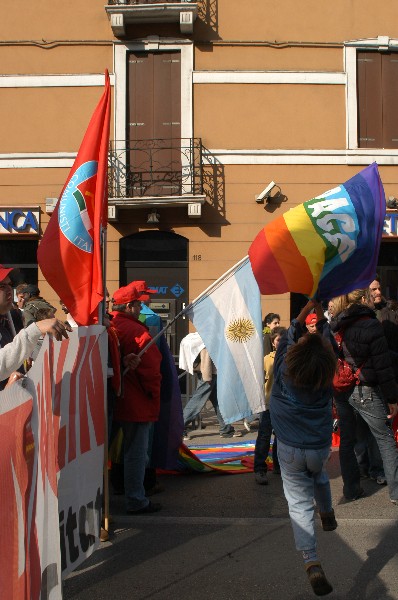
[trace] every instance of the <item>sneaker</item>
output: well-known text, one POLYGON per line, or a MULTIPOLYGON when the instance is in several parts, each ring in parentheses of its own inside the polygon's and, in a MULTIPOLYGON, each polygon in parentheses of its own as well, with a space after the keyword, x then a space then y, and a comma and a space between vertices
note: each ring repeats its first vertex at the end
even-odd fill
POLYGON ((334 587, 329 583, 321 566, 319 562, 315 563, 309 563, 305 566, 307 573, 308 578, 312 588, 314 592, 317 596, 321 596, 326 595, 332 592, 334 587))
POLYGON ((379 476, 370 476, 369 478, 374 481, 379 485, 382 486, 387 485, 387 481, 385 476, 381 475, 377 475, 379 476))
POLYGON ((225 433, 221 433, 220 436, 222 438, 241 437, 242 437, 242 432, 237 430, 232 430, 225 433))
POLYGON ((187 433, 189 432, 184 431, 183 436, 183 441, 189 441, 191 439, 189 434, 187 433))
POLYGON ((335 516, 334 510, 332 508, 332 512, 325 513, 319 512, 322 524, 322 527, 324 531, 334 531, 337 527, 338 525, 335 516))
POLYGON ((134 515, 150 514, 153 513, 160 511, 162 509, 162 505, 159 503, 154 503, 150 501, 149 501, 148 505, 138 510, 127 510, 127 514, 134 515))
POLYGON ((250 432, 251 431, 251 427, 249 421, 248 423, 247 419, 244 419, 243 422, 243 424, 247 432, 250 432))
POLYGON ((262 485, 266 485, 268 484, 267 473, 264 471, 257 471, 259 472, 255 472, 255 480, 257 484, 262 485))

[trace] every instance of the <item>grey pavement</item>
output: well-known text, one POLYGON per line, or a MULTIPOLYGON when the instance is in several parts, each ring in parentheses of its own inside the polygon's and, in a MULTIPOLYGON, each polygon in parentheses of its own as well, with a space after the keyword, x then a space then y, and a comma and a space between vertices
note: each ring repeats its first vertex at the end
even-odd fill
MULTIPOLYGON (((300 555, 295 549, 280 477, 269 473, 269 486, 260 486, 255 483, 253 474, 229 475, 192 473, 185 475, 160 475, 159 479, 166 491, 151 498, 162 503, 162 511, 153 515, 129 516, 125 514, 123 496, 111 496, 111 513, 114 521, 109 542, 102 543, 99 549, 64 582, 64 600, 102 599, 125 600, 214 600, 303 600, 315 598, 307 581, 300 555)), ((362 480, 367 497, 351 503, 343 502, 337 451, 333 451, 328 466, 338 527, 335 532, 323 532, 317 518, 318 553, 325 571, 335 590, 327 597, 333 600, 398 600, 398 508, 389 502, 388 490, 369 480, 362 480)), ((215 421, 210 412, 205 419, 207 429, 194 431, 189 444, 222 443, 215 421)), ((243 440, 255 439, 256 431, 248 433, 238 424, 244 435, 243 440)))

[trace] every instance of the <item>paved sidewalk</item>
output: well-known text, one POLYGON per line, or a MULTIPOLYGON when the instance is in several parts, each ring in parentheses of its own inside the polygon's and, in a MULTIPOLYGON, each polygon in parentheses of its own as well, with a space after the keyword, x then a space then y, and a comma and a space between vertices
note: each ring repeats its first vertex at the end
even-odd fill
MULTIPOLYGON (((270 474, 268 487, 256 485, 253 474, 234 475, 195 474, 159 477, 165 491, 152 499, 163 503, 163 511, 154 515, 132 517, 125 515, 123 497, 111 496, 111 507, 114 523, 110 541, 102 544, 99 550, 66 580, 64 587, 64 600, 108 599, 121 600, 177 600, 181 598, 193 600, 304 600, 315 598, 307 581, 300 556, 295 549, 280 477, 270 474)), ((349 504, 342 501, 342 486, 338 462, 338 452, 334 451, 329 462, 332 491, 339 528, 334 532, 323 532, 318 521, 318 551, 327 575, 334 587, 334 592, 327 597, 333 600, 398 600, 398 508, 389 502, 388 490, 369 480, 362 481, 367 497, 349 504)), ((206 430, 194 432, 192 443, 222 443, 215 423, 210 423, 206 430)), ((245 434, 244 439, 255 439, 255 432, 245 434)))

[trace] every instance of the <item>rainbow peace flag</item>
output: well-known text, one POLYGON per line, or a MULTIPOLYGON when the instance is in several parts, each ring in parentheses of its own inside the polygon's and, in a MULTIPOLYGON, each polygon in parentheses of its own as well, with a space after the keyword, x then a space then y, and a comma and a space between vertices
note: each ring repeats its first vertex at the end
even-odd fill
POLYGON ((250 246, 249 255, 253 271, 262 295, 295 292, 312 297, 317 293, 318 300, 327 299, 350 292, 354 289, 367 287, 375 276, 386 208, 384 192, 376 163, 373 163, 345 183, 290 210, 264 227, 250 246))

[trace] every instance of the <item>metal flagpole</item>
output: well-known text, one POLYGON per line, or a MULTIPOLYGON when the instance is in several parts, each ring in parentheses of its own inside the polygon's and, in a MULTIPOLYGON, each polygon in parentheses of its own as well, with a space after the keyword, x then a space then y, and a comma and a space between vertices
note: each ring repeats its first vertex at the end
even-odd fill
MULTIPOLYGON (((108 458, 108 395, 106 390, 104 407, 105 415, 104 423, 105 427, 104 450, 104 469, 103 473, 104 483, 104 528, 106 532, 109 532, 109 481, 108 458)), ((102 260, 103 260, 103 300, 100 304, 99 311, 100 309, 100 318, 99 323, 103 324, 106 306, 106 270, 107 248, 107 229, 102 227, 101 228, 102 260)))

